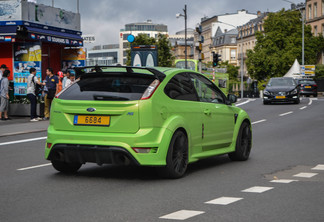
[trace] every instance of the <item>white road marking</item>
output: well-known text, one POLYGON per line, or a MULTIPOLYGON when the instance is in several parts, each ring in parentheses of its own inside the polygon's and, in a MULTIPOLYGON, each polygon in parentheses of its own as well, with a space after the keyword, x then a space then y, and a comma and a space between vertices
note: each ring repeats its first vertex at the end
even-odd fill
POLYGON ((309 99, 309 101, 308 105, 311 105, 313 100, 311 99, 309 99))
POLYGON ((300 173, 293 176, 296 177, 310 178, 317 175, 319 173, 300 173))
POLYGON ((165 219, 182 220, 183 220, 202 214, 206 212, 202 211, 197 211, 185 210, 181 210, 164 216, 162 216, 158 218, 165 219))
POLYGON ((0 146, 15 144, 29 142, 34 141, 47 139, 47 137, 39 137, 37 138, 27 139, 14 141, 8 142, 0 143, 0 146))
POLYGON ((53 165, 50 163, 46 164, 45 164, 33 166, 24 168, 17 169, 18 171, 22 171, 31 169, 43 167, 53 165))
POLYGON ((315 167, 311 169, 313 170, 324 170, 324 165, 320 164, 315 167))
POLYGON ((278 180, 273 180, 269 182, 276 183, 287 183, 296 182, 299 180, 295 180, 281 179, 276 179, 278 180))
POLYGON ((275 187, 267 187, 259 186, 255 186, 247 189, 241 191, 244 192, 258 193, 262 193, 269 190, 273 189, 275 187))
POLYGON ((299 109, 302 110, 308 107, 306 106, 302 107, 299 109))
POLYGON ((223 205, 227 205, 238 201, 243 199, 243 198, 227 197, 221 197, 204 203, 208 204, 212 204, 223 205))
POLYGON ((248 99, 248 100, 238 104, 236 104, 236 106, 240 106, 248 103, 252 101, 255 101, 255 98, 254 100, 250 99, 248 99))
POLYGON ((267 121, 266 119, 261 119, 263 120, 256 121, 251 123, 252 125, 255 124, 267 121))
POLYGON ((283 116, 288 115, 293 113, 293 111, 289 111, 291 112, 287 112, 279 115, 279 116, 283 116))

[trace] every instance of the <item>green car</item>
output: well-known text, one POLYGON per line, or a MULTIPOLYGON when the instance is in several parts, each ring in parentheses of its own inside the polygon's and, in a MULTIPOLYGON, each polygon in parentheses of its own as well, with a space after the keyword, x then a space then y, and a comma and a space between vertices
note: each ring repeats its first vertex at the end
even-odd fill
POLYGON ((89 162, 100 164, 132 164, 144 166, 155 166, 165 176, 171 178, 179 178, 185 174, 188 164, 209 157, 228 153, 231 160, 248 160, 252 144, 251 122, 247 113, 234 105, 237 98, 233 95, 225 96, 221 90, 212 82, 201 74, 191 70, 168 68, 150 68, 117 66, 111 67, 94 67, 76 68, 77 81, 57 95, 52 104, 45 151, 45 158, 51 161, 54 168, 60 172, 71 173, 78 171, 82 164, 89 162))

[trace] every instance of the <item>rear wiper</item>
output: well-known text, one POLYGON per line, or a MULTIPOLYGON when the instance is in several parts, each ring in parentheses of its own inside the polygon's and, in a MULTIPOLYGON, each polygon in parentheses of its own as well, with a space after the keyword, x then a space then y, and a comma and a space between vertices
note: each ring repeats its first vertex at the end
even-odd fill
POLYGON ((114 101, 125 101, 129 100, 128 98, 116 96, 100 95, 94 95, 94 100, 99 100, 114 101))

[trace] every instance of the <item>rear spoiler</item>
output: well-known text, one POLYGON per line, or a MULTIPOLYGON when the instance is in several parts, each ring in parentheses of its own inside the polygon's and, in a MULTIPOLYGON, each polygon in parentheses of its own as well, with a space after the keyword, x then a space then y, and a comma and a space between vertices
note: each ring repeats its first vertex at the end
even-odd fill
POLYGON ((120 69, 125 69, 127 73, 137 73, 133 71, 135 70, 133 69, 139 69, 146 70, 153 74, 161 83, 163 79, 164 79, 166 75, 162 72, 159 71, 152 67, 140 67, 122 66, 86 66, 82 67, 76 67, 74 68, 76 75, 76 79, 90 73, 98 74, 102 73, 106 74, 108 73, 102 70, 103 68, 120 69), (89 73, 87 70, 87 69, 91 71, 89 73))

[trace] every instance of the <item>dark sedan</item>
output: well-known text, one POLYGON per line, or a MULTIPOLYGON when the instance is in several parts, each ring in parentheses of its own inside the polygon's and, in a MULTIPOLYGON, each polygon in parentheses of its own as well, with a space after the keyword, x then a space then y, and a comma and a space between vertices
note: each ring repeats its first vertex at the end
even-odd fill
POLYGON ((298 82, 300 85, 300 95, 304 95, 308 96, 313 95, 311 96, 317 97, 317 85, 315 81, 311 79, 299 79, 298 82))
POLYGON ((288 77, 281 77, 279 78, 271 78, 265 88, 263 94, 263 103, 265 104, 269 104, 275 102, 281 102, 279 103, 287 102, 291 103, 292 102, 297 104, 300 103, 299 86, 297 82, 292 78, 288 77))

